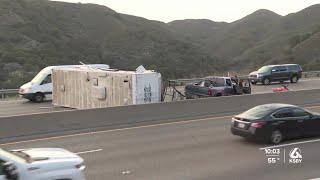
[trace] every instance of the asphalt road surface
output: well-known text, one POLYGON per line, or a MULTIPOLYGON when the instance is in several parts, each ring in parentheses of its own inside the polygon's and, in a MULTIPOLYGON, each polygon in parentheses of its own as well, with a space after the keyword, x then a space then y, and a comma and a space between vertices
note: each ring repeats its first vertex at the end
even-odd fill
MULTIPOLYGON (((65 148, 77 153, 85 159, 87 167, 86 174, 88 180, 104 180, 108 179, 117 180, 197 180, 230 179, 263 180, 272 179, 293 180, 310 179, 320 177, 320 173, 319 169, 320 161, 319 151, 320 147, 320 142, 317 138, 309 139, 302 139, 285 142, 281 147, 274 147, 280 149, 281 153, 276 158, 280 158, 276 164, 268 164, 264 148, 269 145, 245 141, 243 138, 231 135, 229 128, 231 116, 225 116, 223 117, 215 117, 204 119, 196 119, 192 121, 179 122, 106 131, 45 139, 36 140, 10 144, 0 146, 9 149, 39 147, 58 147, 65 148), (296 147, 301 148, 302 163, 298 164, 293 164, 289 163, 289 152, 296 147), (297 143, 291 145, 286 143, 297 143)), ((320 106, 308 107, 314 111, 320 112, 320 106)))
POLYGON ((275 88, 281 87, 284 83, 285 84, 289 86, 287 87, 291 90, 296 91, 303 90, 316 89, 320 89, 320 79, 303 79, 298 82, 299 83, 293 84, 288 82, 284 82, 283 84, 280 83, 273 83, 270 85, 261 85, 263 84, 252 85, 252 93, 255 94, 267 93, 271 93, 273 92, 272 89, 275 88))
POLYGON ((0 117, 9 116, 23 115, 27 114, 40 113, 47 113, 54 112, 71 110, 71 109, 59 107, 55 107, 52 105, 52 101, 48 101, 41 103, 34 103, 27 100, 13 100, 11 101, 0 101, 0 117))
MULTIPOLYGON (((21 115, 39 113, 47 113, 61 111, 65 111, 72 110, 68 108, 54 107, 51 103, 53 102, 49 101, 42 103, 36 103, 30 102, 26 100, 19 100, 17 101, 0 101, 0 117, 21 115)), ((305 80, 300 80, 299 83, 295 84, 290 84, 289 82, 289 89, 293 91, 303 90, 314 89, 320 89, 320 79, 303 79, 305 80)), ((274 83, 271 85, 266 86, 262 85, 253 85, 252 88, 252 93, 255 94, 268 93, 272 93, 272 88, 282 87, 280 86, 282 85, 278 83, 274 83)))

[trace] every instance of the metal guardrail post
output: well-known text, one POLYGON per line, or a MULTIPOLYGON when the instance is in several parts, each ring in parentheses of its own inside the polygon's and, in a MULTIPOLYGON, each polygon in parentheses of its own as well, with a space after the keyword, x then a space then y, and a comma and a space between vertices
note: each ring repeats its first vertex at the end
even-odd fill
POLYGON ((3 99, 7 98, 7 95, 11 94, 16 95, 18 94, 19 90, 17 89, 0 89, 0 98, 3 99))

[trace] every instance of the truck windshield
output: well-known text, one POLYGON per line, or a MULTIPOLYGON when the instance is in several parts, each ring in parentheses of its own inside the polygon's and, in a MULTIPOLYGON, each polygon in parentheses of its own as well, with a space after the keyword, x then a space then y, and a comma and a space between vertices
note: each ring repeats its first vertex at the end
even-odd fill
POLYGON ((211 83, 213 87, 221 87, 225 86, 225 80, 222 78, 214 78, 216 79, 211 79, 211 83))
POLYGON ((40 72, 30 81, 35 84, 40 84, 48 74, 41 71, 42 72, 40 72))
POLYGON ((264 66, 262 67, 257 71, 260 73, 264 73, 269 72, 271 68, 268 66, 264 66))

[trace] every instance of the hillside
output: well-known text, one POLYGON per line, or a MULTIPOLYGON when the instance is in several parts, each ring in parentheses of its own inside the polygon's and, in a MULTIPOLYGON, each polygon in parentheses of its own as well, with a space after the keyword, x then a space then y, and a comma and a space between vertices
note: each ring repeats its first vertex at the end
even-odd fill
POLYGON ((173 32, 181 35, 189 40, 194 41, 200 43, 205 40, 209 37, 213 37, 214 36, 222 30, 228 25, 228 23, 222 22, 215 22, 210 20, 204 19, 195 20, 193 19, 189 19, 185 20, 178 20, 171 22, 168 23, 168 28, 172 30, 173 32))
POLYGON ((114 68, 133 70, 142 63, 147 68, 154 69, 161 72, 165 78, 201 76, 214 73, 217 69, 215 68, 216 60, 207 55, 200 49, 176 36, 168 29, 166 24, 161 22, 153 21, 138 17, 120 14, 106 7, 90 4, 76 4, 60 2, 55 2, 43 0, 0 0, 0 70, 0 88, 14 88, 26 81, 30 80, 31 77, 42 68, 50 65, 63 64, 77 64, 81 61, 88 63, 105 63, 110 65, 114 68))
POLYGON ((271 11, 262 9, 255 12, 237 21, 231 23, 219 22, 203 19, 195 19, 179 20, 168 23, 149 20, 139 17, 121 14, 107 7, 93 4, 79 4, 41 0, 0 0, 0 88, 15 88, 29 80, 42 68, 50 65, 65 64, 77 64, 81 61, 88 63, 107 63, 113 68, 132 70, 142 64, 147 68, 161 72, 166 79, 177 78, 197 77, 216 74, 229 70, 234 71, 248 72, 264 64, 283 63, 300 63, 305 70, 320 70, 320 42, 319 38, 320 28, 320 5, 315 5, 298 12, 285 16, 281 16, 271 11))
MULTIPOLYGON (((210 35, 193 40, 194 43, 201 44, 204 51, 215 57, 227 61, 227 69, 238 71, 250 71, 264 64, 291 62, 301 63, 305 70, 311 69, 320 69, 320 50, 313 53, 313 66, 308 65, 310 61, 307 48, 306 46, 301 46, 302 49, 306 48, 305 50, 296 51, 294 47, 312 37, 311 36, 320 29, 320 5, 318 4, 307 8, 297 13, 290 14, 286 16, 281 16, 270 11, 266 10, 259 10, 237 21, 226 24, 217 31, 212 33, 211 28, 204 29, 205 32, 211 31, 210 35)), ((199 26, 205 27, 206 23, 201 23, 203 20, 193 20, 191 24, 189 20, 179 22, 180 26, 189 27, 185 29, 187 32, 181 32, 180 35, 183 36, 188 33, 190 37, 195 37, 200 32, 194 32, 191 26, 197 22, 199 26)), ((319 49, 320 45, 318 41, 312 42, 312 49, 319 49)))

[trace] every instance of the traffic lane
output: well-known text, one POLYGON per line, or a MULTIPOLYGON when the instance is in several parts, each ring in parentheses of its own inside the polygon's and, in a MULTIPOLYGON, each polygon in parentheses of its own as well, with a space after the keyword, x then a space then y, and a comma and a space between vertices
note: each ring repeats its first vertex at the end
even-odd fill
POLYGON ((320 89, 320 79, 302 79, 297 83, 293 83, 287 82, 281 83, 275 82, 269 85, 264 85, 260 84, 252 85, 252 94, 271 93, 273 88, 278 88, 282 86, 283 85, 288 85, 288 88, 293 91, 296 91, 310 89, 320 89))
POLYGON ((52 104, 52 101, 46 101, 42 103, 37 103, 31 102, 27 100, 16 100, 14 101, 0 101, 0 117, 11 116, 21 115, 37 113, 43 113, 60 111, 69 110, 68 108, 56 107, 55 108, 52 104))
POLYGON ((230 118, 222 118, 213 120, 178 123, 113 131, 97 134, 25 143, 15 145, 3 146, 9 149, 35 147, 59 147, 68 149, 74 152, 84 151, 90 149, 103 149, 103 151, 83 155, 86 161, 88 179, 236 179, 239 177, 246 179, 300 179, 317 177, 318 173, 317 166, 319 162, 319 157, 312 157, 317 154, 319 148, 319 143, 303 145, 303 151, 309 153, 304 153, 305 162, 300 166, 279 166, 267 165, 264 153, 259 148, 266 146, 262 144, 249 142, 240 137, 232 136, 229 129, 230 122, 230 118))
MULTIPOLYGON (((41 103, 34 103, 27 100, 16 100, 14 101, 0 101, 0 117, 14 116, 38 113, 48 113, 52 112, 67 111, 71 108, 56 107, 52 105, 52 101, 48 101, 41 103)), ((297 82, 299 83, 293 84, 289 84, 289 89, 293 91, 303 90, 310 89, 320 89, 320 79, 304 79, 297 82)), ((280 87, 282 85, 278 83, 275 84, 265 86, 263 85, 253 85, 252 88, 252 94, 272 93, 272 88, 280 87)), ((182 92, 184 91, 184 87, 179 87, 181 88, 177 88, 182 92)))
MULTIPOLYGON (((230 143, 226 140, 230 138, 228 123, 230 123, 229 119, 219 119, 217 120, 207 121, 204 124, 200 122, 182 124, 158 126, 147 128, 136 129, 121 131, 115 131, 108 133, 89 136, 71 138, 58 140, 37 142, 15 145, 5 147, 12 149, 18 148, 41 147, 59 147, 66 148, 74 152, 90 149, 105 149, 101 152, 84 156, 88 167, 88 175, 89 179, 119 179, 123 178, 122 171, 129 171, 134 172, 128 179, 150 179, 150 177, 165 179, 185 179, 192 175, 194 173, 188 175, 189 168, 194 168, 193 166, 200 163, 210 163, 205 167, 211 167, 215 163, 210 161, 205 161, 208 157, 224 153, 228 151, 233 151, 233 146, 227 149, 215 148, 216 145, 227 148, 230 143), (189 167, 183 167, 187 163, 189 167)), ((248 153, 248 147, 253 147, 254 151, 258 152, 258 145, 254 144, 249 144, 239 149, 248 153)), ((203 174, 205 172, 198 172, 198 174, 203 174)))

